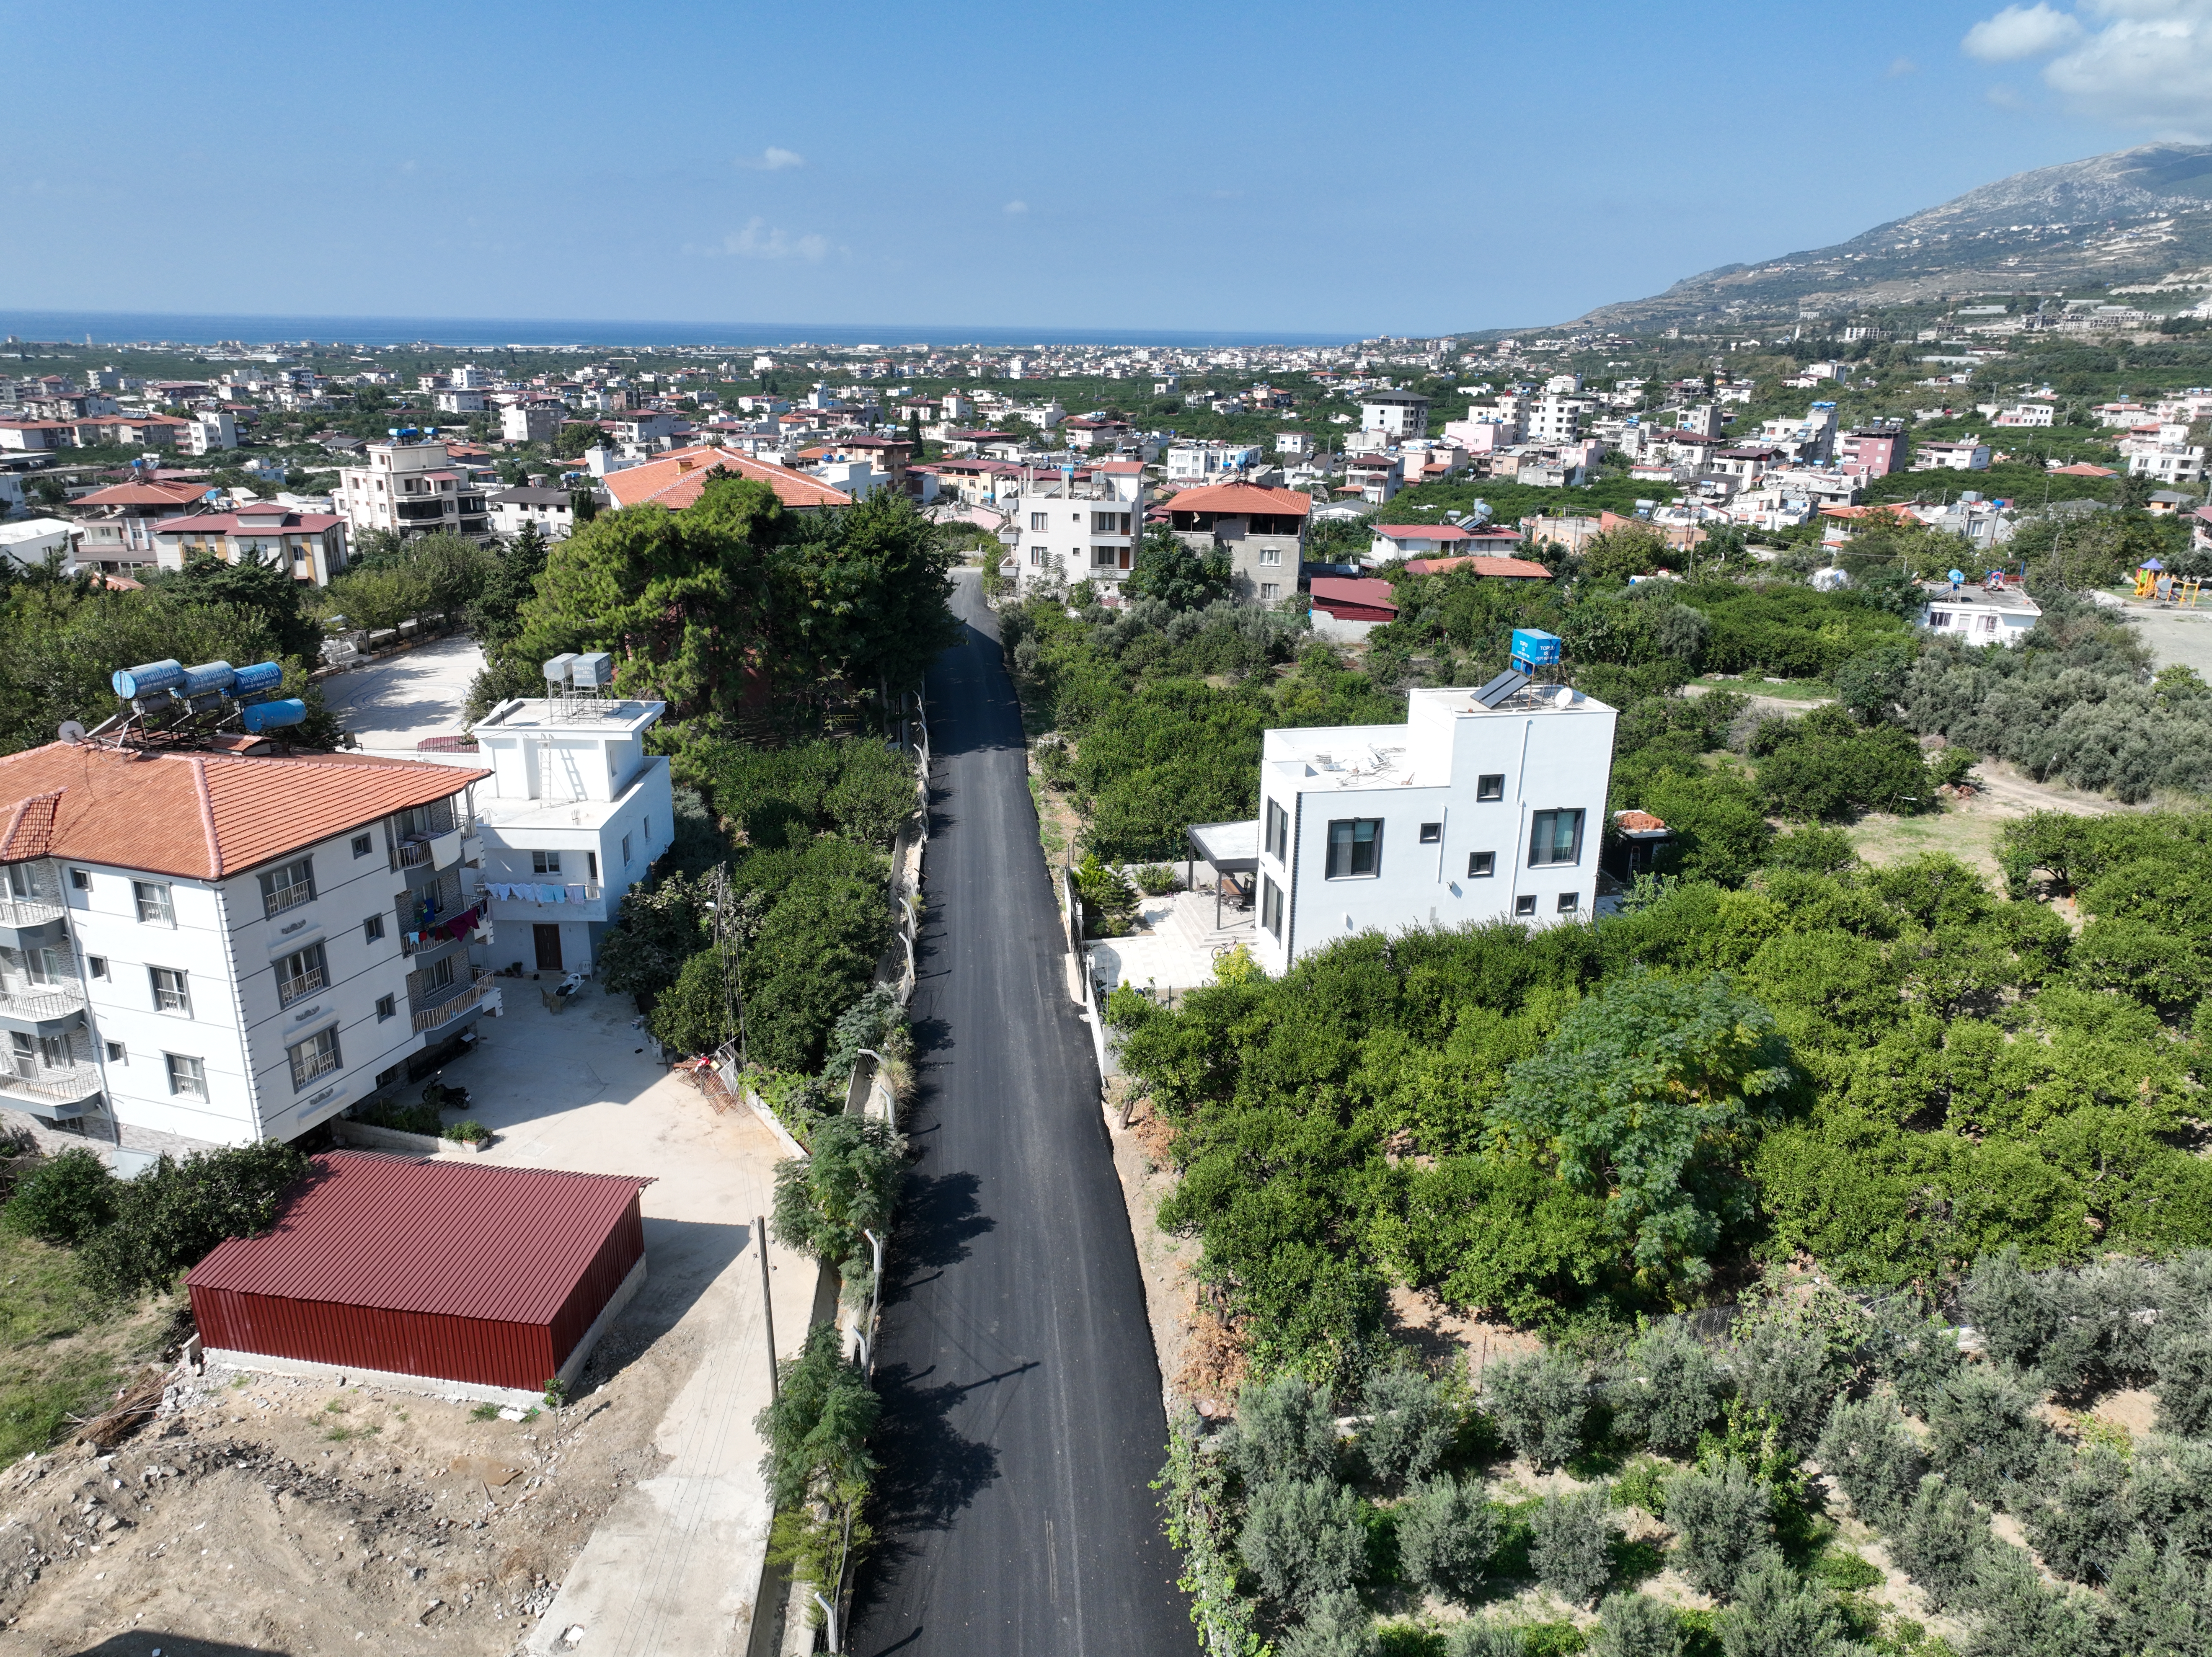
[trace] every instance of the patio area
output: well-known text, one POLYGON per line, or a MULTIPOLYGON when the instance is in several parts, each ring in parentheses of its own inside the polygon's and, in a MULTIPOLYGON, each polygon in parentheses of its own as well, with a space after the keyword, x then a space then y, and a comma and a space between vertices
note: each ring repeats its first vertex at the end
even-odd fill
POLYGON ((1139 930, 1126 937, 1089 943, 1085 950, 1094 979, 1108 991, 1125 980, 1142 988, 1176 992, 1212 983, 1218 956, 1240 943, 1250 948, 1255 939, 1255 911, 1221 905, 1219 926, 1216 924, 1217 893, 1209 887, 1144 900, 1139 913, 1139 930))

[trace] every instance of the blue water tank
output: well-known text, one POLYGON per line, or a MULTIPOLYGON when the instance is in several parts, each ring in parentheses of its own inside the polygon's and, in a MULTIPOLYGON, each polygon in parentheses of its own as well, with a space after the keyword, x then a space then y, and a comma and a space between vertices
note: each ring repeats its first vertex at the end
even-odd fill
POLYGON ((1511 637, 1511 658, 1516 665, 1529 668, 1556 665, 1560 661, 1561 642, 1558 636, 1540 629, 1529 628, 1514 628, 1511 637))
POLYGON ((114 671, 110 683, 116 695, 125 699, 136 699, 175 687, 184 680, 186 671, 179 661, 170 659, 114 671))
POLYGON ((248 733, 257 734, 302 723, 307 715, 304 701, 297 699, 283 699, 246 706, 242 710, 244 728, 248 733))
POLYGON ((180 689, 185 696, 192 696, 230 691, 236 677, 235 671, 228 662, 216 661, 185 669, 180 689))
POLYGON ((263 662, 236 670, 230 693, 235 696, 257 695, 276 688, 282 682, 283 669, 280 664, 274 662, 263 662))

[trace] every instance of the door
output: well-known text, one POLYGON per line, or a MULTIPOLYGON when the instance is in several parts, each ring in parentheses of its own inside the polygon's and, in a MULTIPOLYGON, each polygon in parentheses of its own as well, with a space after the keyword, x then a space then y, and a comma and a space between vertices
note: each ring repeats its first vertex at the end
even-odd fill
POLYGON ((562 967, 560 926, 556 924, 538 923, 533 926, 537 970, 559 972, 562 967))

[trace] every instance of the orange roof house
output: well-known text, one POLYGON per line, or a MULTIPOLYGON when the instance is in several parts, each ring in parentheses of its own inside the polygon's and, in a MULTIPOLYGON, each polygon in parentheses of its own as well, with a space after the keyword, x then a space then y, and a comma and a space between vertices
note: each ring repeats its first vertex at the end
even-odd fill
POLYGON ((799 510, 850 506, 853 497, 803 472, 759 459, 733 449, 701 446, 672 452, 650 463, 607 474, 603 483, 615 506, 623 507, 651 503, 678 511, 699 501, 709 472, 719 466, 730 474, 768 483, 786 508, 799 510))

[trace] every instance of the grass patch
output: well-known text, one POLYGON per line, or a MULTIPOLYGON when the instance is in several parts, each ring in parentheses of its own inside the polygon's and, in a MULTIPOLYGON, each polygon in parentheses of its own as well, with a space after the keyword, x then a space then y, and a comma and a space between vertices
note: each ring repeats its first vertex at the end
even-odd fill
POLYGON ((1833 698, 1836 693, 1830 682, 1811 678, 1771 681, 1751 674, 1738 677, 1726 678, 1709 676, 1698 678, 1689 683, 1714 690, 1724 690, 1748 695, 1762 696, 1785 701, 1812 701, 1833 698))
POLYGON ((1881 866, 1907 860, 1931 852, 1947 853, 1995 883, 2002 878, 1996 856, 1996 842, 2008 817, 1994 810, 1947 810, 1907 817, 1871 812, 1846 829, 1857 853, 1869 865, 1881 866))
POLYGON ((122 1306, 103 1302, 87 1287, 73 1251, 0 1231, 0 1464, 48 1448, 72 1421, 97 1411, 131 1368, 157 1355, 168 1332, 168 1317, 155 1302, 122 1306))
POLYGON ((335 1427, 324 1435, 326 1442, 343 1443, 357 1439, 366 1439, 381 1433, 380 1425, 373 1424, 363 1428, 335 1427))
POLYGON ((494 1403, 485 1402, 476 1405, 470 1413, 470 1419, 481 1422, 496 1419, 499 1414, 499 1406, 494 1403))

